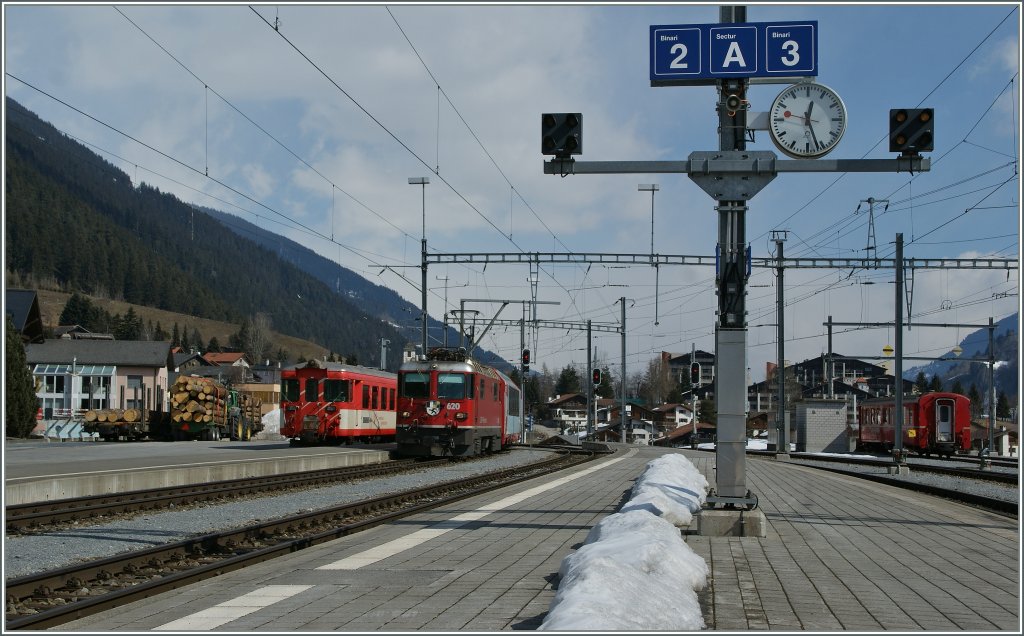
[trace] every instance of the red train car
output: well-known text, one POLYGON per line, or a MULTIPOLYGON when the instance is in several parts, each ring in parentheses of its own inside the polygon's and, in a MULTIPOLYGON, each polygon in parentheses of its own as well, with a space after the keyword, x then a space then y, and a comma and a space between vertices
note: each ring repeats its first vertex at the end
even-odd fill
POLYGON ((397 375, 372 368, 311 360, 304 365, 283 369, 281 373, 281 434, 290 439, 291 443, 321 443, 394 442, 397 375))
MULTIPOLYGON (((948 457, 957 452, 968 452, 971 447, 970 401, 965 395, 943 392, 933 392, 918 396, 908 396, 903 399, 903 448, 925 456, 934 454, 948 457)), ((864 400, 858 406, 859 428, 857 450, 892 450, 895 440, 895 397, 864 400)))
POLYGON ((397 410, 396 455, 406 457, 469 456, 495 452, 521 440, 523 424, 520 408, 520 389, 506 375, 469 357, 463 348, 458 350, 437 348, 430 351, 426 358, 404 363, 399 370, 399 396, 397 410))

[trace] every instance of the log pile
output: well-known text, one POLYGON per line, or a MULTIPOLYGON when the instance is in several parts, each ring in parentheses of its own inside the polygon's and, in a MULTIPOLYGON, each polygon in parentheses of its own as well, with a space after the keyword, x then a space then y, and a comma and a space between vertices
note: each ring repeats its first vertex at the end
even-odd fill
POLYGON ((85 421, 89 423, 133 423, 140 422, 142 418, 142 411, 138 409, 90 409, 85 412, 84 417, 85 421))
POLYGON ((226 415, 225 400, 228 392, 224 386, 211 379, 194 376, 179 376, 171 390, 171 402, 170 406, 171 418, 174 423, 186 422, 206 425, 215 424, 222 426, 226 425, 226 415))
POLYGON ((262 403, 260 399, 249 394, 239 392, 239 407, 244 418, 251 423, 255 430, 260 430, 262 417, 261 409, 262 403))

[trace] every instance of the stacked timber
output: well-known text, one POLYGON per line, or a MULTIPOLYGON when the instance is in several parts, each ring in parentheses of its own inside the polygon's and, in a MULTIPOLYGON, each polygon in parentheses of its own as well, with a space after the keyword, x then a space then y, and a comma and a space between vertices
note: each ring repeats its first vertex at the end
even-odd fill
POLYGON ((262 415, 261 410, 262 403, 260 399, 245 393, 239 393, 239 406, 242 414, 245 419, 253 424, 258 431, 261 426, 262 415))
POLYGON ((139 422, 142 418, 142 412, 138 409, 90 409, 85 412, 84 417, 85 421, 91 423, 134 423, 139 422))
POLYGON ((227 396, 227 390, 223 385, 211 379, 194 376, 179 376, 171 390, 171 418, 174 423, 181 423, 185 422, 206 425, 215 424, 219 426, 226 426, 226 415, 225 400, 227 396))

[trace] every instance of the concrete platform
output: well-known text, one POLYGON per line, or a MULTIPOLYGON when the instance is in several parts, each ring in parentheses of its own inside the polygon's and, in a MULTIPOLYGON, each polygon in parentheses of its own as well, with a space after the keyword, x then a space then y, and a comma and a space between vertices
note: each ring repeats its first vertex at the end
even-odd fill
POLYGON ((43 443, 12 445, 5 454, 5 505, 44 501, 145 489, 385 462, 390 458, 387 450, 352 447, 289 447, 288 442, 189 442, 120 444, 91 442, 51 444, 43 443))
MULTIPOLYGON (((650 460, 666 452, 682 452, 714 483, 713 455, 687 450, 621 446, 616 454, 566 474, 534 480, 311 548, 276 560, 64 625, 60 631, 438 631, 488 631, 536 629, 542 622, 557 588, 560 560, 581 545, 592 526, 626 502, 633 482, 650 460)), ((801 466, 753 459, 747 462, 747 485, 757 496, 766 523, 764 537, 683 535, 686 541, 708 564, 712 575, 699 597, 707 630, 851 631, 1020 631, 1020 549, 1018 520, 944 500, 801 466)))

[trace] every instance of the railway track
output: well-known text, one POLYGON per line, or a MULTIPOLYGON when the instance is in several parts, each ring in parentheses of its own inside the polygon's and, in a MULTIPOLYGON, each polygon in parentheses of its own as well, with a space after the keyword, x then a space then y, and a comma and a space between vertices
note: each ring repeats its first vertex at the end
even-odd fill
POLYGON ((193 484, 14 505, 5 508, 5 527, 8 534, 21 534, 47 530, 56 525, 104 519, 113 516, 213 501, 219 501, 323 484, 371 478, 426 468, 450 461, 445 459, 427 461, 407 460, 391 461, 378 464, 345 467, 193 484))
POLYGON ((565 453, 543 462, 343 505, 193 538, 187 540, 6 581, 6 629, 44 629, 121 605, 361 531, 400 518, 592 460, 595 453, 565 453))
MULTIPOLYGON (((936 465, 912 459, 907 461, 910 470, 961 478, 970 479, 1006 484, 1017 484, 1020 476, 1015 472, 1009 472, 985 470, 978 468, 961 468, 936 465)), ((806 460, 853 465, 879 467, 888 467, 893 466, 893 460, 884 458, 874 459, 867 459, 839 456, 833 457, 810 453, 789 453, 790 461, 799 460, 806 460)))

